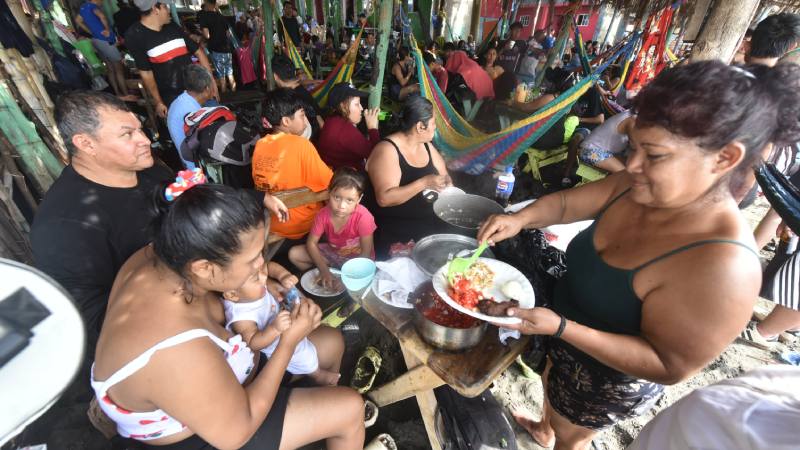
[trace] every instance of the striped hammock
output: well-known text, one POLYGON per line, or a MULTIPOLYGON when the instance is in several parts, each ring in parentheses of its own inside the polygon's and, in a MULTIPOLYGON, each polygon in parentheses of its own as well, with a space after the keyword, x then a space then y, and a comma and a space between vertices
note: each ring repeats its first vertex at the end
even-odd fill
POLYGON ((619 50, 617 54, 601 65, 590 75, 527 118, 495 133, 487 134, 475 128, 459 115, 442 92, 425 62, 415 42, 411 47, 416 63, 421 94, 433 103, 436 128, 434 143, 448 160, 452 168, 472 174, 479 174, 489 169, 514 163, 522 152, 538 139, 554 124, 571 109, 572 105, 593 85, 607 66, 623 52, 628 50, 631 42, 619 50))
POLYGON ((280 18, 281 26, 283 33, 284 40, 287 53, 293 64, 297 70, 303 70, 308 79, 313 79, 313 75, 306 65, 299 50, 297 48, 289 34, 281 16, 280 18))
MULTIPOLYGON (((360 41, 364 29, 361 27, 354 41, 333 69, 324 80, 311 91, 313 97, 319 106, 323 108, 327 106, 327 101, 328 95, 333 86, 342 82, 350 82, 354 69, 360 41)), ((314 79, 310 71, 305 64, 300 53, 289 36, 284 25, 283 27, 287 53, 296 69, 303 70, 309 79, 314 79)))

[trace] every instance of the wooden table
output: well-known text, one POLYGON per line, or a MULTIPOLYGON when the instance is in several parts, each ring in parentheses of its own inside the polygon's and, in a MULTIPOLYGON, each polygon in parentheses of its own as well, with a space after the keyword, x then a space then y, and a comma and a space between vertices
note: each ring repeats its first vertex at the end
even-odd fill
MULTIPOLYGON (((434 420, 437 404, 433 389, 446 383, 461 395, 474 398, 487 389, 495 378, 503 372, 525 348, 530 337, 524 336, 519 340, 509 340, 509 347, 499 343, 497 327, 490 325, 480 343, 472 349, 458 353, 442 351, 426 343, 416 331, 412 321, 414 310, 398 308, 385 304, 371 292, 361 302, 363 308, 398 339, 408 371, 390 382, 371 391, 367 394, 380 408, 415 395, 432 449, 437 450, 442 449, 435 431, 434 420)), ((349 293, 353 299, 361 299, 363 291, 349 293)))

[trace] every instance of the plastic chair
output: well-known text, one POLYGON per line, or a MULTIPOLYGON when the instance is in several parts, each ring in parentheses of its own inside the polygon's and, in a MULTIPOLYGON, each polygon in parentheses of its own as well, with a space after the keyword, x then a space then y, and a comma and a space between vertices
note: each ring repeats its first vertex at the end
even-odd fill
POLYGON ((546 185, 543 181, 541 174, 541 168, 566 160, 568 156, 568 143, 572 137, 579 123, 578 116, 569 116, 564 123, 564 135, 562 145, 555 148, 544 150, 533 148, 524 151, 528 157, 528 161, 523 170, 525 172, 530 172, 535 180, 539 181, 546 185))
POLYGON ((97 55, 90 39, 80 39, 75 42, 74 46, 86 60, 92 71, 92 76, 101 75, 105 73, 106 69, 104 64, 97 55))

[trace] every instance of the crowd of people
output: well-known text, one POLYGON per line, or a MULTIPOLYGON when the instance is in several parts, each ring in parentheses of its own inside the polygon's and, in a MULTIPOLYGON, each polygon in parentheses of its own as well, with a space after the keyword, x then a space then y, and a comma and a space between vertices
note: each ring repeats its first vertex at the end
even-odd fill
MULTIPOLYGON (((198 20, 203 46, 172 22, 167 0, 132 0, 141 17, 117 35, 94 0, 80 9, 81 23, 110 67, 115 95, 85 91, 66 93, 57 100, 56 121, 71 160, 40 206, 30 233, 36 266, 64 286, 75 299, 87 328, 87 357, 76 390, 93 390, 97 421, 111 420, 120 436, 141 441, 146 448, 293 448, 324 439, 330 449, 360 449, 364 439, 364 399, 352 389, 338 386, 345 345, 340 331, 321 325, 321 308, 303 296, 292 303, 300 272, 316 267, 324 287, 338 285, 331 270, 356 257, 385 259, 393 246, 447 230, 423 195, 427 190, 442 191, 453 184, 445 159, 434 144, 436 106, 420 95, 415 63, 408 50, 395 41, 386 81, 388 95, 399 102, 395 129, 382 136, 378 110, 363 108, 364 93, 343 82, 331 87, 325 110, 316 102, 289 57, 279 54, 271 61, 276 88, 265 94, 261 116, 266 131, 254 146, 248 174, 253 190, 207 182, 201 159, 189 160, 179 151, 186 137, 185 117, 218 101, 220 93, 235 90, 227 23, 212 0, 206 0, 198 20), (182 169, 177 175, 154 157, 141 123, 125 103, 124 76, 118 80, 116 40, 122 36, 160 117, 164 117, 182 169), (300 188, 328 192, 328 201, 288 208, 272 194, 300 188), (285 238, 281 247, 291 267, 263 259, 268 234, 285 238), (292 382, 305 375, 318 387, 296 388, 292 382)), ((584 449, 600 430, 652 408, 666 385, 683 381, 715 359, 738 335, 765 347, 784 330, 800 327, 795 255, 775 261, 774 281, 762 283, 758 249, 780 232, 790 234, 771 211, 754 234, 738 211, 756 188, 751 167, 800 141, 800 67, 778 61, 800 45, 800 16, 781 13, 761 21, 746 44, 746 65, 729 65, 716 61, 688 63, 665 70, 627 102, 629 109, 608 118, 601 107, 602 86, 590 89, 556 128, 559 145, 569 140, 570 158, 609 173, 601 181, 547 195, 517 213, 491 217, 481 226, 477 238, 495 244, 524 230, 594 218, 594 223, 571 242, 566 253, 569 272, 557 283, 552 308, 510 309, 524 334, 553 335, 542 380, 545 389, 544 412, 539 421, 522 412, 515 419, 544 447, 584 449), (780 306, 762 323, 747 325, 759 291, 769 291, 780 306)), ((535 112, 575 84, 571 57, 544 68, 544 60, 553 43, 552 32, 537 30, 529 40, 521 39, 522 25, 514 22, 509 37, 476 56, 475 40, 426 45, 423 58, 448 98, 503 101, 525 114, 535 112), (534 99, 511 98, 519 85, 530 82, 543 70, 547 87, 534 99)), ((319 24, 299 20, 292 2, 283 4, 282 28, 300 49, 319 24)), ((235 36, 244 41, 258 28, 257 18, 242 14, 234 24, 235 36)), ((363 35, 362 56, 374 55, 375 35, 363 35)), ((331 41, 317 47, 323 59, 338 52, 331 41)), ((605 86, 618 85, 622 73, 611 66, 605 86)), ((795 154, 790 151, 783 171, 796 174, 795 154)), ((599 53, 596 42, 587 44, 590 56, 599 53)), ((563 175, 570 186, 571 165, 563 175)))

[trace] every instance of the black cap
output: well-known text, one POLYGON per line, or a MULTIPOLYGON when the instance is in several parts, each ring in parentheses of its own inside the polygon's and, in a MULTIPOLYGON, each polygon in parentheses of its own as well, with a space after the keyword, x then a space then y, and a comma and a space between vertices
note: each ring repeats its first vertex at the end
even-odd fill
POLYGON ((356 89, 346 82, 342 82, 335 85, 330 91, 328 99, 328 105, 334 107, 349 98, 354 97, 364 98, 368 97, 368 93, 356 89))

